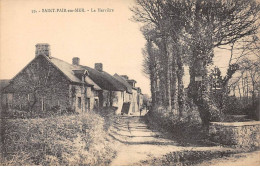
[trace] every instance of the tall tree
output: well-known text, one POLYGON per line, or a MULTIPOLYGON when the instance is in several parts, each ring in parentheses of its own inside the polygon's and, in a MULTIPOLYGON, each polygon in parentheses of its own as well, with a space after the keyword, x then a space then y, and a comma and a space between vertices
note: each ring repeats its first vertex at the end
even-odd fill
MULTIPOLYGON (((168 68, 174 68, 171 72, 166 71, 167 90, 168 96, 169 88, 169 78, 171 75, 175 75, 175 61, 178 61, 180 66, 177 66, 178 71, 181 75, 182 66, 183 62, 178 49, 188 46, 189 54, 190 80, 188 96, 192 98, 199 108, 203 124, 208 125, 210 120, 221 120, 221 113, 209 96, 209 87, 207 66, 211 63, 214 56, 214 48, 233 43, 242 38, 256 33, 258 27, 257 20, 258 22, 259 6, 255 0, 171 0, 167 1, 163 0, 137 0, 136 5, 131 9, 134 14, 133 18, 135 21, 153 25, 157 31, 161 36, 161 44, 166 44, 166 49, 174 50, 177 49, 176 55, 171 52, 167 52, 167 50, 160 50, 167 53, 166 60, 171 63, 166 66, 166 70, 171 70, 168 68), (169 57, 169 53, 173 55, 169 57), (173 44, 174 49, 171 48, 173 44), (182 41, 185 43, 180 43, 182 41)), ((173 84, 177 83, 177 79, 175 83, 174 82, 174 76, 172 76, 173 84)))

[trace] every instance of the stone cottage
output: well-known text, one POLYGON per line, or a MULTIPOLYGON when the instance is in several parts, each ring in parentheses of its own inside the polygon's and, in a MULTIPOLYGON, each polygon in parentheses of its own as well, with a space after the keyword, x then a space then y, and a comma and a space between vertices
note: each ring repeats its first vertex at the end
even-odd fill
MULTIPOLYGON (((36 45, 35 58, 16 75, 3 90, 6 100, 5 105, 10 109, 41 111, 48 111, 58 107, 62 110, 67 110, 79 112, 86 112, 100 107, 111 106, 115 107, 117 115, 121 113, 124 102, 124 93, 126 93, 128 89, 126 85, 104 71, 102 63, 95 63, 95 69, 86 66, 80 65, 80 59, 75 56, 72 60, 72 64, 63 61, 52 56, 49 44, 45 44, 41 43, 36 45)), ((130 99, 133 96, 129 96, 130 99)))
MULTIPOLYGON (((70 64, 51 56, 49 44, 37 44, 36 49, 35 58, 27 65, 12 79, 10 81, 8 86, 4 88, 3 92, 9 96, 7 102, 8 108, 22 110, 47 111, 59 107, 63 110, 73 110, 79 112, 86 111, 92 109, 96 106, 98 106, 98 102, 95 102, 95 97, 97 97, 101 89, 98 85, 91 80, 88 75, 88 71, 80 68, 76 65, 70 64)), ((76 58, 72 61, 76 62, 76 58)))

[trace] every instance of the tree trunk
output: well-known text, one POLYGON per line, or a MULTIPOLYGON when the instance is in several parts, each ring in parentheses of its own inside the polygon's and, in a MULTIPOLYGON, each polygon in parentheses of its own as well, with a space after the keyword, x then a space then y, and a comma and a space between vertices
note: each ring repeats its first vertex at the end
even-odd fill
POLYGON ((167 95, 168 107, 168 111, 171 112, 172 112, 172 106, 171 91, 171 58, 172 57, 168 56, 168 60, 167 71, 167 95))
POLYGON ((150 72, 150 83, 152 98, 152 106, 154 106, 156 102, 156 96, 155 83, 156 83, 155 80, 153 72, 150 72))
POLYGON ((178 87, 180 86, 178 86, 177 67, 176 57, 175 55, 171 56, 173 57, 172 66, 172 82, 171 86, 173 87, 171 87, 172 93, 172 103, 174 111, 173 114, 174 112, 174 114, 179 116, 179 111, 178 96, 178 90, 179 92, 178 87))
POLYGON ((172 56, 172 46, 171 41, 168 41, 168 45, 165 38, 165 37, 163 38, 164 42, 163 42, 165 46, 165 58, 164 60, 166 68, 166 87, 167 103, 167 108, 168 112, 172 112, 172 107, 171 90, 171 72, 172 56))
POLYGON ((149 39, 147 39, 147 43, 148 65, 150 80, 150 87, 152 99, 152 106, 154 106, 156 102, 156 74, 155 69, 156 71, 155 62, 156 62, 155 57, 152 50, 152 41, 149 39))
POLYGON ((210 121, 221 121, 222 119, 221 111, 217 107, 210 97, 209 92, 209 85, 207 75, 207 71, 206 67, 208 63, 213 56, 213 42, 210 36, 204 36, 202 33, 204 25, 201 25, 200 20, 202 19, 200 14, 202 1, 198 0, 195 5, 195 9, 194 28, 192 33, 193 41, 191 46, 192 56, 189 70, 190 72, 190 83, 188 89, 188 96, 193 99, 194 103, 198 106, 198 108, 203 125, 208 128, 210 121), (204 38, 208 43, 203 43, 204 38), (195 80, 196 77, 196 82, 195 80))
POLYGON ((209 95, 208 85, 207 74, 206 65, 202 63, 202 59, 198 58, 195 54, 193 62, 190 68, 190 83, 188 89, 188 96, 193 99, 194 102, 198 107, 203 126, 209 126, 209 122, 212 121, 222 121, 223 116, 220 110, 218 109, 216 105, 212 100, 209 95), (199 77, 202 77, 202 81, 200 81, 199 77), (195 81, 195 77, 197 77, 196 79, 199 81, 195 81))
POLYGON ((241 94, 240 87, 240 83, 238 81, 238 85, 237 85, 239 93, 239 99, 241 102, 241 94))
POLYGON ((184 107, 185 103, 184 88, 183 79, 184 73, 183 62, 182 57, 180 52, 178 52, 177 55, 177 70, 178 68, 177 72, 178 86, 178 100, 179 112, 179 116, 182 117, 183 115, 184 107))

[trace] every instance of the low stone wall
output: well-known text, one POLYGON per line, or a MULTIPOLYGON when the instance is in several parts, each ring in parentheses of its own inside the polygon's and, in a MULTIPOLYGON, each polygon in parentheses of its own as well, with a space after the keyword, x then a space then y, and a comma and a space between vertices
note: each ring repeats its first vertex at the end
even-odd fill
POLYGON ((225 122, 241 122, 252 121, 249 119, 247 119, 247 115, 226 115, 225 122))
POLYGON ((212 141, 226 145, 237 146, 235 147, 246 148, 254 149, 256 148, 260 148, 260 121, 249 121, 245 122, 212 122, 210 125, 209 130, 209 134, 212 141))

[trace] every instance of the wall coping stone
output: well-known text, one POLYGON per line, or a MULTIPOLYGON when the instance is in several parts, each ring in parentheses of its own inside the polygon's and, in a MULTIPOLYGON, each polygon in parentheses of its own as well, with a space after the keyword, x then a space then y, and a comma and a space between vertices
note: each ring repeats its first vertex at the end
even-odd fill
POLYGON ((209 124, 216 126, 216 125, 221 126, 227 126, 225 127, 231 126, 236 127, 245 126, 260 125, 260 121, 247 121, 245 122, 212 122, 209 124))

